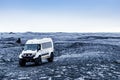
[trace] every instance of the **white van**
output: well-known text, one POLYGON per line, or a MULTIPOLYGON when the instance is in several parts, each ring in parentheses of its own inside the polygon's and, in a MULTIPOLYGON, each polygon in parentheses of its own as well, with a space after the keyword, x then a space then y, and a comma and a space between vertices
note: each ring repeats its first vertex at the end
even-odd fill
POLYGON ((26 62, 35 62, 36 65, 38 65, 42 63, 42 59, 45 58, 49 61, 47 62, 52 62, 54 58, 54 54, 52 53, 54 53, 54 49, 53 42, 51 38, 45 38, 41 39, 36 39, 28 40, 26 43, 22 52, 19 56, 19 65, 21 66, 25 66, 26 62))

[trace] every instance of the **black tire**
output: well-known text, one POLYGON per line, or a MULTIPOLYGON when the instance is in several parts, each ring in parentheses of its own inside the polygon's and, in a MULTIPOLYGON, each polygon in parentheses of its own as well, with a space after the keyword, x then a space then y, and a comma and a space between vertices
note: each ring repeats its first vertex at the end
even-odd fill
POLYGON ((26 62, 24 60, 20 59, 19 60, 19 65, 21 66, 25 66, 26 62))
POLYGON ((53 51, 50 56, 50 58, 47 58, 48 62, 53 62, 54 56, 53 51))
POLYGON ((39 56, 39 57, 35 59, 35 65, 40 65, 42 63, 41 56, 39 56))

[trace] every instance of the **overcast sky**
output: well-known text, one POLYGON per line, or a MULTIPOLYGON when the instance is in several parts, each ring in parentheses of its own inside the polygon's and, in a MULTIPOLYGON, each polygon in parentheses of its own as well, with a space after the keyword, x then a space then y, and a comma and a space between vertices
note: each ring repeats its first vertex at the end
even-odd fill
POLYGON ((120 0, 0 0, 0 32, 24 32, 28 31, 39 32, 120 32, 120 0))

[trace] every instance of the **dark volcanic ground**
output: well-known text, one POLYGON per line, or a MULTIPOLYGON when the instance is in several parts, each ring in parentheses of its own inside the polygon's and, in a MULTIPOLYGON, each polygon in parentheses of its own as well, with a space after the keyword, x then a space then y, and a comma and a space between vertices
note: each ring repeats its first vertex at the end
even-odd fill
POLYGON ((34 33, 29 32, 25 33, 0 33, 0 80, 120 80, 120 33, 34 33), (45 60, 44 59, 42 65, 36 66, 32 63, 28 63, 25 67, 20 67, 18 63, 18 56, 21 51, 22 51, 23 43, 24 44, 26 40, 36 38, 41 38, 44 37, 49 37, 53 38, 54 42, 55 50, 55 57, 54 62, 50 63, 49 63, 45 60), (17 39, 17 38, 21 38, 22 42, 22 44, 19 44, 15 43, 17 39))

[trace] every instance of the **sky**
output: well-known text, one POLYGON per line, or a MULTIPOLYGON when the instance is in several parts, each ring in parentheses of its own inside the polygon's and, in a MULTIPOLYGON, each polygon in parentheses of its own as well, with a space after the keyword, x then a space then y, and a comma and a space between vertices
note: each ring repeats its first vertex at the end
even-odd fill
POLYGON ((120 0, 0 0, 0 32, 25 32, 29 31, 36 32, 120 32, 120 0))

